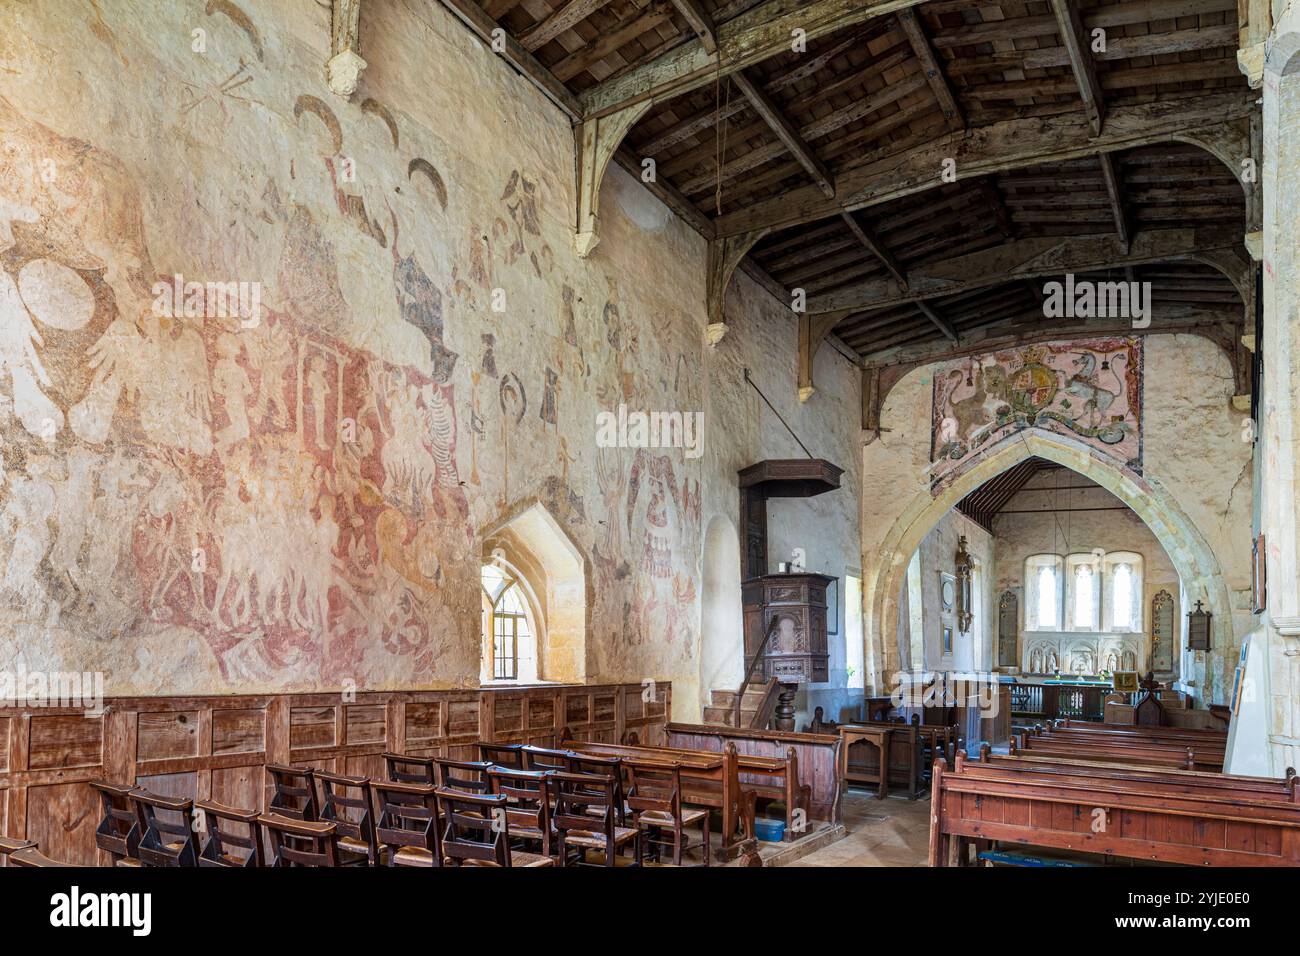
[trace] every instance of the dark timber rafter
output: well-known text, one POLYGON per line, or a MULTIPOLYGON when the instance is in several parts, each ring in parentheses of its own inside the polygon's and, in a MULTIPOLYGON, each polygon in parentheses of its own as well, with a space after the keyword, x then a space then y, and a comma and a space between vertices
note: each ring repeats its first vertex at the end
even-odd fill
POLYGON ((783 114, 777 104, 743 71, 739 71, 731 77, 757 113, 768 125, 786 148, 805 169, 827 198, 833 197, 835 193, 832 174, 816 156, 797 130, 783 114))
POLYGON ((797 29, 808 43, 829 33, 920 4, 921 0, 769 0, 716 27, 717 50, 711 54, 700 39, 689 41, 626 73, 600 84, 582 95, 584 117, 591 118, 611 114, 638 102, 658 103, 714 82, 719 75, 726 76, 791 49, 792 39, 797 29))
POLYGON ((914 53, 920 62, 933 92, 943 112, 944 117, 950 128, 957 129, 966 125, 962 110, 936 57, 922 25, 914 10, 906 9, 899 12, 898 20, 914 53))
POLYGON ((1070 237, 1032 237, 916 268, 909 273, 909 288, 899 289, 893 281, 878 278, 807 299, 808 314, 856 312, 955 295, 1020 279, 1031 279, 1071 272, 1077 273, 1180 260, 1190 260, 1240 245, 1240 236, 1232 229, 1171 228, 1143 230, 1134 235, 1127 250, 1114 235, 1100 234, 1070 237))
POLYGON ((1125 209, 1121 185, 1119 181, 1118 172, 1113 156, 1109 154, 1102 154, 1099 158, 1102 172, 1116 225, 1116 232, 1123 248, 1126 252, 1131 240, 1127 217, 1125 209))
POLYGON ((1068 115, 1053 117, 1049 124, 1037 116, 1005 120, 965 133, 949 133, 930 142, 843 172, 836 179, 836 197, 830 201, 816 187, 799 188, 779 197, 722 216, 714 221, 719 235, 733 235, 759 228, 781 229, 872 206, 941 185, 945 159, 954 161, 958 180, 993 174, 1041 163, 1067 160, 1177 139, 1202 139, 1213 129, 1235 141, 1240 139, 1240 129, 1231 122, 1248 116, 1253 109, 1250 94, 1232 92, 1177 100, 1153 102, 1109 110, 1105 132, 1094 138, 1085 118, 1068 115))
POLYGON ((706 53, 713 54, 717 51, 717 39, 712 19, 696 0, 671 0, 673 5, 696 33, 706 53))
POLYGON ((1066 50, 1074 73, 1088 121, 1094 135, 1100 135, 1103 127, 1105 109, 1100 86, 1087 40, 1087 36, 1077 4, 1077 0, 1050 0, 1057 22, 1059 35, 1066 50))

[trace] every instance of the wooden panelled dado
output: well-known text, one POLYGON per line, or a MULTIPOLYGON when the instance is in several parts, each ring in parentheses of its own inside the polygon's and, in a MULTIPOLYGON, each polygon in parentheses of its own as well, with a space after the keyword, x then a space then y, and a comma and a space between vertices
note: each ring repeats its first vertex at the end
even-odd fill
POLYGON ((242 808, 264 810, 267 790, 264 763, 310 766, 341 773, 383 777, 383 751, 475 759, 474 744, 480 740, 555 746, 561 738, 620 744, 632 733, 641 744, 663 745, 671 698, 670 682, 649 684, 560 685, 457 691, 403 691, 358 693, 348 700, 335 693, 245 696, 129 698, 106 699, 103 716, 88 717, 78 710, 42 708, 0 708, 0 834, 36 840, 44 853, 56 859, 85 864, 108 864, 95 848, 93 834, 100 817, 97 798, 86 782, 97 778, 135 782, 161 794, 211 800, 242 808))

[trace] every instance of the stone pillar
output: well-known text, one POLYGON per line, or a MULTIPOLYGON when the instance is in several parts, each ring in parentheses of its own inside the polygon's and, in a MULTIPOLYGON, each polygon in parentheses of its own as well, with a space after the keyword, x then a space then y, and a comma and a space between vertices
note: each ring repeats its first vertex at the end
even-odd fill
POLYGON ((1300 381, 1293 372, 1300 360, 1300 11, 1288 7, 1268 38, 1261 87, 1263 98, 1263 340, 1262 399, 1260 413, 1260 526, 1267 545, 1267 609, 1252 637, 1251 656, 1260 653, 1268 665, 1262 669, 1264 687, 1253 681, 1247 690, 1237 721, 1244 727, 1267 727, 1267 740, 1235 739, 1233 748, 1269 747, 1273 774, 1279 775, 1300 756, 1300 599, 1300 526, 1295 515, 1300 502, 1300 381))

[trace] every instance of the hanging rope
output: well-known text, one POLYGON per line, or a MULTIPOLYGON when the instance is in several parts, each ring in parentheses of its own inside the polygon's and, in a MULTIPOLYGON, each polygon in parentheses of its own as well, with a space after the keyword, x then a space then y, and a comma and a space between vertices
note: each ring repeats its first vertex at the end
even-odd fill
POLYGON ((727 79, 727 91, 725 109, 722 102, 721 89, 721 77, 722 55, 720 47, 716 53, 715 90, 715 125, 716 161, 715 208, 717 216, 721 215, 723 168, 726 148, 727 118, 731 93, 731 81, 729 75, 727 79))

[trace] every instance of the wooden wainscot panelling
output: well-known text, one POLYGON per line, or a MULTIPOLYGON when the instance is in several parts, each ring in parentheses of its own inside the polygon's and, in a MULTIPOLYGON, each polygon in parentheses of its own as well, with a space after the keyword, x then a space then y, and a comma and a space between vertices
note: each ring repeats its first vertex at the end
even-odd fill
POLYGON ((663 743, 672 687, 661 682, 644 702, 640 684, 586 686, 548 685, 471 690, 369 692, 345 699, 339 693, 175 698, 107 698, 103 716, 88 717, 79 711, 13 707, 0 712, 0 834, 36 840, 51 857, 77 863, 107 865, 108 857, 96 849, 93 837, 100 811, 97 797, 85 782, 98 778, 135 783, 167 795, 212 800, 235 807, 265 810, 268 786, 266 762, 308 765, 336 772, 375 776, 383 774, 382 752, 389 751, 474 759, 479 739, 555 746, 569 718, 575 739, 617 743, 631 731, 643 742, 663 743))

